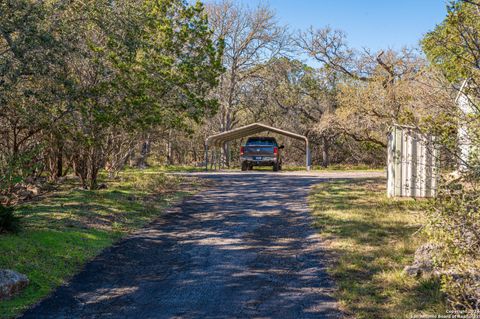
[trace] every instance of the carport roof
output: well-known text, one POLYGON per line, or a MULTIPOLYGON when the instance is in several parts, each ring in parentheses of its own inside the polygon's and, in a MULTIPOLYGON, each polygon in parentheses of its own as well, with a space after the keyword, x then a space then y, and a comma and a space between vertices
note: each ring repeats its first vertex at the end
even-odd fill
POLYGON ((273 127, 260 123, 255 123, 248 125, 228 131, 213 135, 209 136, 206 140, 206 145, 209 146, 209 145, 220 146, 224 143, 232 140, 240 138, 259 133, 265 131, 269 131, 273 132, 293 138, 303 140, 308 143, 308 140, 306 136, 301 135, 288 131, 273 127))

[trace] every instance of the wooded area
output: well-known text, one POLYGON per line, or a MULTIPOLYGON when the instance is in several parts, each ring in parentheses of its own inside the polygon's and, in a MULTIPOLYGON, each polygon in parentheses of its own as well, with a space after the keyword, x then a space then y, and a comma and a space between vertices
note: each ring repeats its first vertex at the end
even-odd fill
MULTIPOLYGON (((393 124, 413 126, 423 134, 435 136, 441 154, 441 168, 446 172, 438 197, 431 208, 425 230, 442 248, 439 261, 445 271, 444 286, 453 306, 478 309, 480 268, 480 193, 478 187, 480 174, 480 1, 451 1, 446 19, 425 36, 420 48, 405 48, 401 50, 360 51, 350 47, 345 33, 332 27, 292 30, 278 22, 274 11, 266 5, 247 6, 228 0, 192 4, 183 0, 154 0, 92 1, 64 0, 39 1, 29 0, 5 0, 0 4, 0 208, 15 206, 19 200, 19 190, 38 181, 55 183, 65 175, 73 174, 79 178, 84 188, 97 189, 99 171, 104 170, 112 177, 127 166, 146 167, 150 164, 172 165, 177 164, 202 165, 205 137, 257 121, 308 136, 312 149, 312 164, 327 166, 334 162, 385 166, 387 134, 393 124), (459 93, 466 96, 473 112, 463 113, 455 100, 459 93), (460 127, 468 133, 468 146, 457 137, 460 127), (462 147, 470 147, 469 158, 462 157, 462 147), (450 176, 460 162, 463 169, 450 176)), ((292 165, 304 163, 304 145, 285 138, 285 162, 292 165)), ((225 167, 237 166, 241 140, 224 145, 222 153, 225 167)))

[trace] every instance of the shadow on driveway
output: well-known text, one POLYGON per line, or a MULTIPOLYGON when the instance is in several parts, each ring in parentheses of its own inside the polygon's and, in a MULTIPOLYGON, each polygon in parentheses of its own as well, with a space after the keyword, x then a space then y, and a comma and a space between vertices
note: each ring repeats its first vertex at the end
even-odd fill
POLYGON ((134 234, 105 251, 91 262, 66 285, 59 288, 49 297, 25 314, 23 318, 336 318, 340 315, 335 301, 331 296, 333 286, 325 271, 321 244, 312 228, 306 200, 310 186, 323 181, 318 177, 259 174, 242 174, 214 175, 210 174, 203 177, 214 180, 212 188, 187 199, 141 231, 134 234))

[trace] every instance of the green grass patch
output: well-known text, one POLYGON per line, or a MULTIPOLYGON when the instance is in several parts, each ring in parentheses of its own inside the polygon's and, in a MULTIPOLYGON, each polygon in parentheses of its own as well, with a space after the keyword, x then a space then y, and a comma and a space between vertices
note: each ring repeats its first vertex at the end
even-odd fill
POLYGON ((21 216, 22 228, 18 234, 0 234, 0 268, 12 269, 28 275, 31 284, 19 295, 9 300, 0 301, 0 318, 9 318, 14 317, 47 295, 55 288, 63 283, 80 270, 82 266, 101 251, 129 233, 140 228, 160 215, 165 208, 182 197, 192 192, 198 186, 197 181, 183 177, 172 176, 152 171, 129 170, 123 173, 115 180, 103 180, 109 187, 103 190, 91 191, 80 189, 73 179, 64 183, 58 191, 37 201, 18 206, 16 214, 21 216))
POLYGON ((365 165, 355 164, 333 164, 326 167, 320 166, 318 165, 312 166, 312 170, 325 171, 385 171, 385 167, 380 167, 365 165))
MULTIPOLYGON (((205 167, 201 167, 189 165, 153 165, 148 167, 143 170, 144 173, 153 173, 166 172, 164 173, 173 172, 201 172, 205 171, 205 167)), ((129 172, 137 170, 134 168, 128 168, 124 171, 129 172)))
POLYGON ((384 179, 371 179, 369 180, 350 180, 334 181, 317 185, 312 191, 310 202, 315 219, 315 223, 325 241, 327 251, 331 254, 329 272, 336 281, 337 287, 336 295, 343 311, 351 318, 407 318, 412 315, 445 313, 444 297, 440 291, 440 282, 431 278, 411 278, 403 273, 403 268, 412 262, 415 250, 425 239, 417 233, 422 224, 426 201, 407 199, 387 199, 384 179))

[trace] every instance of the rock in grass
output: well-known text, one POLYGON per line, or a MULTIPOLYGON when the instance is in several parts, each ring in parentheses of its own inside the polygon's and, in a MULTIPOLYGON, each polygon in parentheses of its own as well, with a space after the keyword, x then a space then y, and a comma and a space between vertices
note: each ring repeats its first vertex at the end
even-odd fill
POLYGON ((108 185, 104 183, 102 183, 98 185, 97 189, 100 190, 104 189, 108 189, 108 185))
POLYGON ((405 273, 410 276, 415 276, 426 275, 431 274, 434 270, 434 263, 433 261, 436 254, 438 252, 439 246, 433 243, 427 243, 419 247, 416 251, 413 264, 404 268, 405 273))
POLYGON ((405 266, 404 271, 408 276, 415 277, 420 275, 421 273, 421 271, 419 267, 415 265, 408 265, 410 266, 405 266))
POLYGON ((14 271, 6 269, 0 269, 0 300, 9 298, 14 295, 18 293, 26 287, 29 283, 28 278, 24 275, 14 271))

